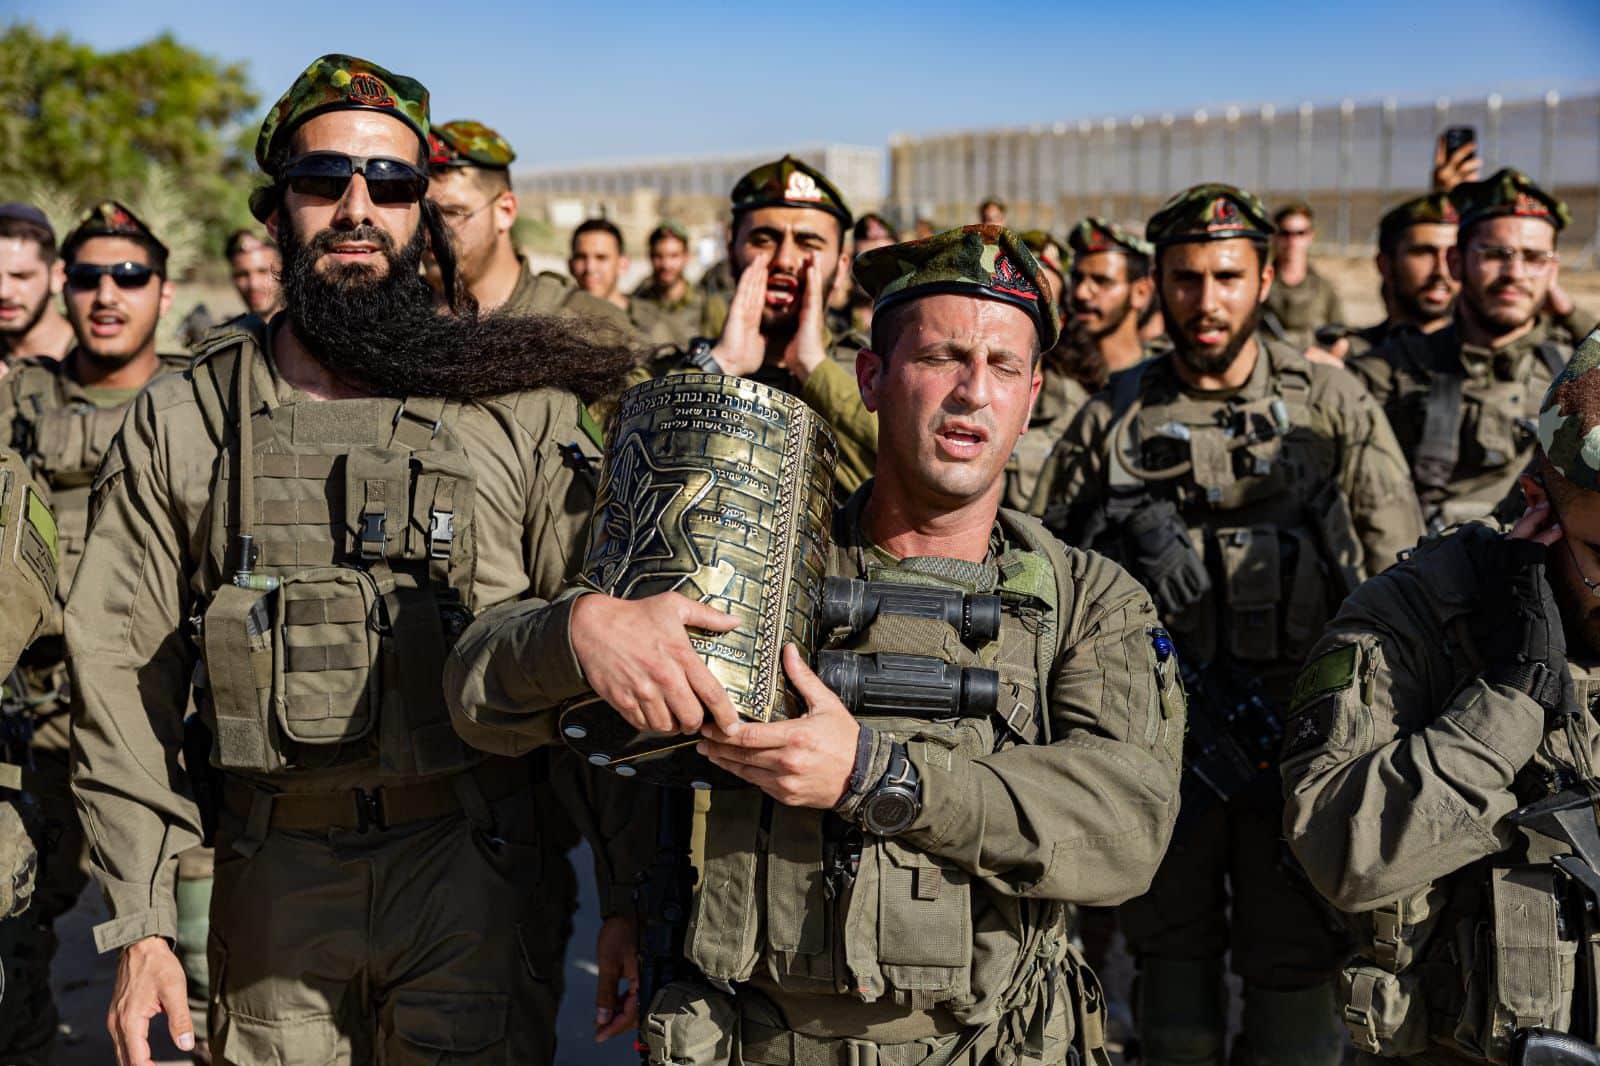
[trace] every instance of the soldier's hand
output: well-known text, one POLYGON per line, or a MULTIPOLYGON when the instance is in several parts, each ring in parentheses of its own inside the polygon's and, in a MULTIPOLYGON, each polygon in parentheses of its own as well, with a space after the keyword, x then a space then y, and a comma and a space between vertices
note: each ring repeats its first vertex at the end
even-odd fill
POLYGON ((1477 154, 1477 147, 1475 141, 1460 145, 1454 152, 1447 155, 1442 133, 1436 142, 1432 180, 1433 190, 1448 193, 1459 184, 1478 180, 1481 172, 1482 160, 1477 154))
POLYGON ((855 761, 860 725, 837 697, 806 664, 797 647, 791 644, 784 647, 783 664, 791 683, 807 704, 808 712, 801 717, 777 722, 744 722, 737 736, 729 736, 710 726, 696 749, 718 766, 749 783, 786 806, 831 810, 844 795, 855 761))
POLYGON ((1565 319, 1576 310, 1575 302, 1562 288, 1558 279, 1552 279, 1547 290, 1544 308, 1554 317, 1560 319, 1565 319))
POLYGON ((1303 354, 1309 361, 1342 367, 1350 346, 1348 338, 1342 338, 1332 344, 1328 349, 1314 344, 1305 350, 1303 354))
POLYGON ((614 916, 604 921, 598 935, 596 949, 598 980, 596 995, 595 1039, 598 1044, 637 1026, 640 1010, 638 1000, 639 967, 635 920, 627 916, 614 916), (619 991, 619 982, 627 980, 626 992, 619 991))
POLYGON ((783 365, 802 385, 828 355, 824 342, 827 294, 821 280, 821 270, 815 254, 807 255, 802 271, 803 285, 801 312, 796 332, 785 348, 783 365))
POLYGON ((107 1022, 119 1066, 151 1066, 153 1061, 149 1038, 149 1025, 152 1018, 165 1012, 172 1041, 183 1052, 193 1051, 195 1044, 194 1027, 188 1007, 186 979, 181 964, 167 941, 160 937, 148 937, 125 947, 121 952, 107 1022))
POLYGON ((734 376, 749 376, 759 370, 765 361, 765 339, 760 330, 762 314, 764 309, 771 253, 760 253, 740 274, 722 333, 711 354, 725 373, 734 376))
POLYGON ((1566 711, 1572 686, 1567 665, 1564 623, 1547 572, 1547 550, 1562 534, 1547 500, 1530 507, 1500 543, 1491 564, 1498 578, 1494 594, 1487 597, 1477 620, 1485 666, 1483 676, 1487 682, 1527 694, 1544 709, 1547 719, 1566 711))
POLYGON ((721 634, 738 627, 738 618, 673 591, 634 601, 598 594, 581 595, 573 606, 569 624, 569 638, 584 676, 592 689, 636 729, 649 732, 694 734, 701 731, 707 712, 723 732, 738 733, 739 717, 726 691, 692 647, 688 633, 691 627, 721 634))

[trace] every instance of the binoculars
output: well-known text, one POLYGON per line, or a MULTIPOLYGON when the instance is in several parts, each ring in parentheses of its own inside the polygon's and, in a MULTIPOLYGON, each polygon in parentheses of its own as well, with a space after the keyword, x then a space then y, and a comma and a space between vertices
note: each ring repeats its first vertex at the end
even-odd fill
POLYGON ((997 639, 1000 630, 1001 606, 999 595, 964 593, 956 590, 898 582, 869 581, 829 576, 825 580, 816 626, 823 636, 840 629, 853 633, 864 629, 881 614, 944 620, 955 629, 965 645, 976 646, 997 639))

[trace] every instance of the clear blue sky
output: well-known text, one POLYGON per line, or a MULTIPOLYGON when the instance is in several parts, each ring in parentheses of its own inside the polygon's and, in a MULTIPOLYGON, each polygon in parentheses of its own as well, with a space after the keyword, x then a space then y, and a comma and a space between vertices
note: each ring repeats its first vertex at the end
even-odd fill
POLYGON ((883 145, 891 134, 1032 123, 1222 105, 1397 97, 1404 101, 1497 90, 1511 94, 1600 84, 1600 17, 1595 0, 1463 0, 1410 5, 1391 2, 1207 4, 1193 0, 974 3, 789 0, 761 5, 672 0, 662 3, 526 3, 303 0, 221 3, 168 0, 0 0, 0 19, 22 19, 106 49, 127 46, 165 29, 206 52, 247 61, 264 110, 312 57, 335 50, 364 55, 429 85, 435 119, 478 117, 508 135, 524 164, 780 147, 829 141, 883 145))

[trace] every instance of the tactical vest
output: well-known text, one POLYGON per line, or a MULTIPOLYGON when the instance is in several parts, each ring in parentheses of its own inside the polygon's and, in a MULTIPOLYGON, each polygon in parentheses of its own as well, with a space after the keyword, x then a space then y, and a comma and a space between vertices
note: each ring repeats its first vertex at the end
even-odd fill
POLYGON ((1549 339, 1539 343, 1516 380, 1503 381, 1491 371, 1487 380, 1468 379, 1456 348, 1412 329, 1397 333, 1395 345, 1428 371, 1427 386, 1414 395, 1422 432, 1412 460, 1412 476, 1430 528, 1436 531, 1459 522, 1486 517, 1511 488, 1517 475, 1526 467, 1537 441, 1537 413, 1544 393, 1533 381, 1533 367, 1541 364, 1553 380, 1567 364, 1562 348, 1549 339))
MULTIPOLYGON (((129 405, 102 407, 68 395, 65 364, 30 361, 18 366, 6 384, 15 401, 9 446, 27 459, 36 476, 51 489, 51 505, 56 517, 60 546, 59 599, 64 602, 87 541, 90 490, 95 472, 124 420, 129 405)), ((159 374, 176 370, 187 364, 186 358, 163 356, 159 374)))
MULTIPOLYGON (((686 955, 711 982, 723 987, 753 979, 783 995, 838 996, 884 1006, 885 1018, 938 1009, 961 1026, 1000 1026, 999 1042, 1021 1053, 1045 1040, 1045 1018, 1056 994, 1068 1001, 1055 1006, 1053 1038, 1072 1040, 1086 1057, 1104 1041, 1099 984, 1066 940, 1063 903, 988 892, 956 864, 891 838, 861 833, 830 813, 783 806, 747 790, 711 792, 704 862, 686 940, 686 955)), ((985 566, 944 559, 908 560, 893 566, 853 557, 836 544, 831 573, 1000 594, 1004 612, 998 638, 973 649, 948 622, 883 615, 841 643, 837 634, 820 634, 829 646, 858 652, 931 655, 956 665, 989 667, 1001 675, 999 711, 989 718, 942 720, 875 718, 873 725, 903 742, 914 738, 968 757, 1051 740, 1042 695, 1060 648, 1061 619, 1071 616, 1075 595, 1060 546, 1030 519, 1002 510, 1000 524, 1013 547, 985 566)), ((901 1033, 895 1040, 917 1039, 928 1033, 901 1033)))
POLYGON ((1213 588, 1185 617, 1166 619, 1187 659, 1203 665, 1224 653, 1246 668, 1301 662, 1339 603, 1364 578, 1364 555, 1348 505, 1337 482, 1337 444, 1312 428, 1310 365, 1297 352, 1259 340, 1271 382, 1264 396, 1248 400, 1239 395, 1226 400, 1183 396, 1159 406, 1150 406, 1153 360, 1118 374, 1111 383, 1113 416, 1107 435, 1106 471, 1113 497, 1144 494, 1174 501, 1211 573, 1213 588))
POLYGON ((204 680, 215 719, 214 762, 226 770, 267 773, 328 768, 375 758, 384 777, 417 778, 459 770, 474 761, 454 733, 442 695, 442 668, 449 646, 468 622, 476 549, 472 515, 474 472, 453 431, 461 405, 437 399, 374 398, 277 403, 268 374, 255 371, 267 338, 261 334, 218 337, 196 364, 192 379, 208 428, 222 450, 212 481, 211 563, 224 578, 204 609, 199 628, 204 680))
MULTIPOLYGON (((1493 1063, 1507 1063, 1515 1031, 1533 1026, 1567 1032, 1577 1005, 1592 1019, 1600 1005, 1600 950, 1583 942, 1582 923, 1563 901, 1559 875, 1549 861, 1520 862, 1514 848, 1457 871, 1359 918, 1367 937, 1340 976, 1345 1024, 1357 1049, 1386 1056, 1417 1055, 1436 1043, 1493 1063)), ((1419 582, 1451 663, 1452 695, 1484 669, 1468 624, 1480 607, 1483 576, 1460 540, 1467 535, 1435 534, 1423 539, 1413 554, 1430 558, 1429 580, 1419 582)), ((1566 728, 1549 731, 1512 785, 1520 804, 1531 802, 1594 776, 1591 753, 1600 747, 1595 709, 1600 703, 1600 670, 1570 667, 1582 714, 1568 719, 1566 728)))

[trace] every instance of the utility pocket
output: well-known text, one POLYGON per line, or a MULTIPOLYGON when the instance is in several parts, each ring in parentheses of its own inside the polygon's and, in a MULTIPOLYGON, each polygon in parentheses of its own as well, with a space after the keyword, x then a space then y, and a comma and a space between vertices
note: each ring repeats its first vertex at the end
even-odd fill
POLYGON ((343 744, 364 738, 374 727, 381 693, 378 663, 385 620, 379 587, 371 573, 347 566, 308 569, 285 577, 276 593, 280 615, 278 627, 279 647, 274 659, 274 708, 278 723, 289 740, 308 745, 343 744))
POLYGON ((859 875, 853 887, 844 924, 846 951, 850 951, 853 930, 861 919, 869 919, 876 928, 876 973, 853 973, 855 988, 869 987, 879 975, 884 993, 908 1007, 921 1009, 970 996, 973 938, 970 876, 952 864, 904 845, 893 838, 867 837, 859 875))
POLYGON ((202 643, 209 696, 216 722, 216 749, 219 766, 228 769, 275 771, 286 766, 282 751, 271 731, 275 649, 273 609, 274 593, 227 585, 218 588, 207 608, 202 625, 202 643))
POLYGON ((1427 1049, 1427 1006, 1420 989, 1419 976, 1414 973, 1396 974, 1377 966, 1365 963, 1353 963, 1340 972, 1340 988, 1344 1024, 1357 1050, 1384 1057, 1394 1057, 1418 1054, 1427 1049))
POLYGON ((1282 552, 1278 532, 1270 525, 1217 530, 1216 537, 1224 574, 1228 614, 1227 637, 1231 653, 1241 661, 1274 662, 1280 659, 1279 605, 1283 600, 1281 582, 1282 552))
POLYGON ((1471 405, 1470 443, 1478 453, 1476 457, 1483 467, 1489 469, 1501 468, 1515 460, 1520 453, 1518 428, 1516 422, 1519 412, 1506 402, 1503 393, 1493 399, 1486 397, 1471 405))

